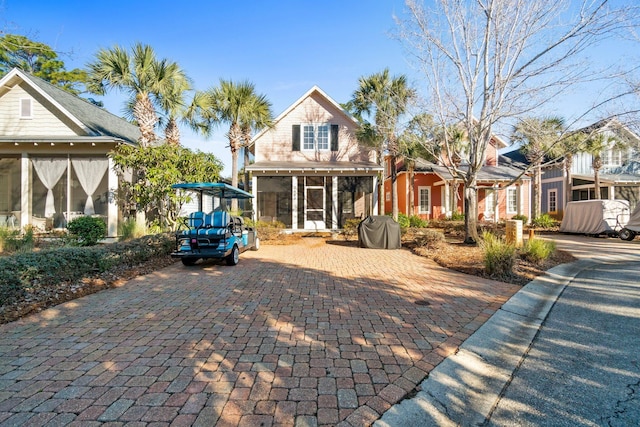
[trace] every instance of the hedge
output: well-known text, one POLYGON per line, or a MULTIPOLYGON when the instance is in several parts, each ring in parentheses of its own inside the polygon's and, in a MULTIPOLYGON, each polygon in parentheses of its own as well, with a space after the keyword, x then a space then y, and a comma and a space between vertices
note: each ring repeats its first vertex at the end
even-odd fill
POLYGON ((116 266, 133 267, 154 257, 169 255, 175 248, 175 238, 168 234, 158 234, 129 241, 90 247, 65 247, 26 253, 20 253, 0 258, 0 306, 12 303, 25 297, 29 290, 73 282, 86 277, 93 277, 116 266))

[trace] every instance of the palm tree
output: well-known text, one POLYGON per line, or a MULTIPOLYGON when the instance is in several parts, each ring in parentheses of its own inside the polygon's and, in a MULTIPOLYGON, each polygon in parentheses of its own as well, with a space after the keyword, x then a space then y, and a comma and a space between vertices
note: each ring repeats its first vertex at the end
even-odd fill
MULTIPOLYGON (((221 123, 226 123, 230 126, 227 135, 232 156, 232 186, 238 186, 238 151, 243 145, 243 141, 246 141, 245 136, 249 135, 252 127, 271 120, 270 104, 263 95, 257 95, 253 84, 247 81, 236 83, 230 80, 221 79, 219 86, 210 89, 203 93, 196 94, 197 102, 194 108, 200 118, 199 124, 196 126, 206 135, 210 135, 213 127, 221 123), (264 111, 265 107, 269 111, 267 116, 264 111)), ((237 200, 233 198, 231 210, 237 211, 237 200)))
POLYGON ((173 63, 166 60, 157 60, 153 49, 149 46, 138 43, 132 49, 131 53, 122 47, 116 46, 110 49, 100 49, 96 55, 95 61, 88 64, 88 78, 87 87, 90 92, 103 95, 109 90, 115 89, 123 91, 130 96, 129 103, 133 117, 141 132, 140 145, 146 147, 156 141, 155 127, 159 121, 154 103, 160 95, 170 93, 175 82, 181 80, 175 75, 183 72, 173 63))
POLYGON ((550 151, 551 156, 557 159, 562 159, 564 173, 565 187, 564 201, 563 206, 573 199, 573 185, 572 174, 573 160, 574 156, 579 150, 580 145, 584 139, 584 135, 579 132, 573 132, 562 138, 550 151))
POLYGON ((406 112, 410 102, 415 96, 415 90, 409 87, 407 80, 404 75, 394 77, 390 76, 388 68, 382 71, 359 79, 359 88, 353 93, 351 103, 358 114, 366 113, 370 117, 373 113, 375 133, 380 137, 374 139, 382 142, 381 152, 386 151, 390 157, 390 170, 392 185, 391 189, 392 201, 392 214, 394 219, 398 220, 397 173, 397 167, 396 163, 399 153, 398 138, 397 134, 399 118, 406 112))
POLYGON ((600 131, 593 131, 585 136, 583 150, 592 156, 592 166, 594 173, 594 185, 595 199, 599 199, 602 198, 600 184, 600 171, 603 165, 602 154, 609 149, 623 149, 627 147, 626 141, 600 131))
POLYGON ((264 95, 259 95, 254 93, 249 100, 249 104, 245 110, 241 125, 242 137, 242 143, 244 158, 243 164, 244 166, 244 186, 245 191, 249 191, 249 171, 246 169, 250 162, 249 156, 250 144, 253 132, 266 127, 271 127, 273 124, 273 115, 271 109, 271 104, 264 95))
POLYGON ((189 122, 187 107, 185 101, 185 96, 192 88, 191 81, 182 70, 177 69, 178 65, 174 63, 170 66, 177 68, 169 71, 173 78, 173 83, 165 88, 165 92, 159 94, 158 99, 158 104, 166 117, 166 123, 164 129, 166 143, 170 145, 176 146, 180 145, 180 130, 178 125, 178 121, 189 122))
POLYGON ((559 117, 538 118, 531 117, 520 120, 514 127, 511 139, 513 142, 522 144, 520 150, 525 156, 532 166, 534 171, 532 212, 534 219, 541 215, 541 184, 542 164, 544 163, 545 157, 558 141, 564 130, 564 120, 559 117))

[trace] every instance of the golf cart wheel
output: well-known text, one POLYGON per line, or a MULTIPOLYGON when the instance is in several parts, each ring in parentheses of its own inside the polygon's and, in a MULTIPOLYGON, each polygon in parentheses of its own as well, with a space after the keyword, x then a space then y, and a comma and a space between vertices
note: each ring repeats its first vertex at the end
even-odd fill
POLYGON ((226 261, 227 265, 232 266, 234 266, 238 264, 239 260, 239 250, 237 246, 238 245, 234 245, 231 253, 226 257, 226 261))
POLYGON ((619 233, 620 240, 621 239, 627 241, 632 241, 635 237, 635 232, 626 228, 623 228, 619 233))
POLYGON ((194 266, 198 259, 196 258, 188 258, 184 257, 186 258, 181 258, 183 265, 188 266, 194 266))
POLYGON ((258 237, 256 237, 254 243, 254 244, 251 248, 251 250, 255 251, 259 250, 260 245, 260 241, 258 237))

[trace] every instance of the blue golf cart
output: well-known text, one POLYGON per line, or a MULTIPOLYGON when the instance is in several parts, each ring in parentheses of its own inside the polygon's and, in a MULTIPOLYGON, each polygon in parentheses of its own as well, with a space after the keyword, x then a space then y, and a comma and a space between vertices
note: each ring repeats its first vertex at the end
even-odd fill
POLYGON ((254 228, 246 226, 242 217, 229 214, 226 209, 226 201, 232 199, 249 199, 253 197, 250 193, 224 183, 184 183, 172 185, 174 189, 198 193, 200 200, 200 206, 203 206, 202 202, 204 194, 220 199, 220 207, 211 212, 207 213, 200 211, 190 213, 187 217, 183 218, 176 234, 176 250, 170 256, 180 259, 185 266, 191 266, 201 259, 225 259, 227 265, 236 265, 239 261, 239 254, 247 250, 259 250, 259 239, 254 228))

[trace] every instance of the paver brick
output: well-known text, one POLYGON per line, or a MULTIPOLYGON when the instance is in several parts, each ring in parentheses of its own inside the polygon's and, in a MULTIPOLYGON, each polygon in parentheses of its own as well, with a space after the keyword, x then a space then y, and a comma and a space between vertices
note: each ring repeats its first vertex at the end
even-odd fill
POLYGON ((313 425, 329 426, 366 425, 398 401, 498 309, 518 288, 514 286, 448 271, 405 250, 388 251, 329 244, 313 239, 289 246, 264 246, 260 251, 243 253, 240 266, 232 268, 216 263, 207 263, 187 269, 180 264, 134 279, 109 291, 83 297, 82 301, 69 303, 33 315, 19 321, 0 326, 0 424, 65 423, 72 425, 158 425, 233 426, 257 423, 276 426, 313 425), (418 299, 427 299, 432 303, 426 308, 413 303, 418 299))

